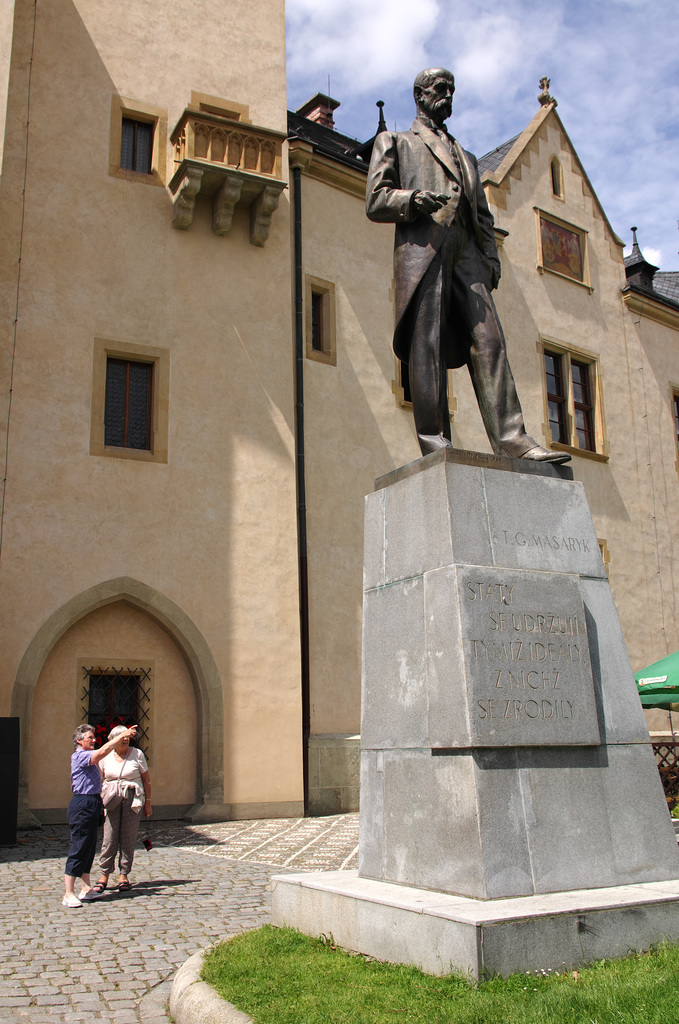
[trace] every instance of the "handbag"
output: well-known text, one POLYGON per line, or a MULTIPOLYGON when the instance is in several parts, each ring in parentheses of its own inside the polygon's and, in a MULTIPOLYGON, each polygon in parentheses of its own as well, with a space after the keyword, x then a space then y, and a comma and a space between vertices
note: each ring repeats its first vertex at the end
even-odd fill
POLYGON ((122 762, 118 779, 105 781, 102 786, 101 795, 103 805, 106 811, 110 811, 118 807, 125 797, 128 788, 128 784, 122 781, 121 776, 127 757, 127 753, 122 762))

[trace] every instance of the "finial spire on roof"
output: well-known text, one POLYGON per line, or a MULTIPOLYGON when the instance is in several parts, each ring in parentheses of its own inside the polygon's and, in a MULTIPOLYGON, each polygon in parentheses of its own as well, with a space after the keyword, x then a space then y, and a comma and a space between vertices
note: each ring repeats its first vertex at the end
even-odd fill
POLYGON ((384 105, 384 101, 378 100, 375 105, 379 108, 379 120, 376 135, 382 132, 387 130, 387 126, 384 117, 383 111, 384 105))
POLYGON ((558 102, 550 95, 549 90, 551 80, 544 75, 540 80, 539 84, 542 91, 538 96, 539 101, 542 106, 552 104, 556 107, 558 102))
POLYGON ((388 130, 383 111, 384 105, 384 101, 380 100, 375 102, 379 110, 379 119, 377 129, 374 136, 366 142, 355 151, 355 155, 360 159, 368 163, 371 157, 375 139, 381 133, 388 130))
POLYGON ((633 238, 632 252, 624 260, 627 282, 648 293, 653 293, 653 279, 658 268, 647 261, 640 249, 637 238, 637 226, 631 227, 633 238))
POLYGON ((632 251, 626 259, 626 266, 632 266, 639 263, 645 262, 637 240, 637 226, 632 226, 630 229, 633 236, 633 240, 632 251))

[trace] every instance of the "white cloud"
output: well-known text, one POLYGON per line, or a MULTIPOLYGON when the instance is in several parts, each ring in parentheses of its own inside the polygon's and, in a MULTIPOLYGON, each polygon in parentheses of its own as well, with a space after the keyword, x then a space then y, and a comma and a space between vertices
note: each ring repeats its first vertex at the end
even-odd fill
POLYGON ((330 75, 333 90, 341 89, 343 96, 349 97, 400 79, 404 67, 426 61, 425 44, 434 26, 438 12, 438 0, 418 0, 416 16, 409 0, 375 0, 369 4, 362 0, 326 0, 320 6, 317 0, 289 0, 286 7, 288 24, 288 75, 294 81, 301 78, 318 84, 309 92, 324 91, 330 75))
POLYGON ((374 101, 383 98, 388 125, 404 130, 413 118, 412 80, 421 67, 444 65, 455 71, 457 88, 450 129, 479 156, 521 131, 537 110, 538 81, 543 74, 551 78, 551 91, 559 101, 558 111, 615 231, 628 241, 630 224, 638 224, 641 250, 665 255, 668 270, 679 267, 677 220, 679 216, 679 177, 676 172, 679 143, 679 67, 676 60, 677 0, 654 0, 652 11, 643 0, 555 0, 539 7, 531 0, 428 0, 387 2, 383 0, 288 0, 289 102, 294 108, 317 91, 326 91, 329 74, 331 94, 342 103, 336 117, 338 129, 363 140, 373 133, 378 119, 374 101))
POLYGON ((548 48, 556 42, 560 25, 557 13, 548 11, 537 21, 525 24, 517 5, 505 4, 500 13, 495 10, 484 13, 469 9, 466 17, 446 28, 456 76, 484 98, 505 101, 517 92, 525 68, 533 63, 534 55, 541 49, 548 48))

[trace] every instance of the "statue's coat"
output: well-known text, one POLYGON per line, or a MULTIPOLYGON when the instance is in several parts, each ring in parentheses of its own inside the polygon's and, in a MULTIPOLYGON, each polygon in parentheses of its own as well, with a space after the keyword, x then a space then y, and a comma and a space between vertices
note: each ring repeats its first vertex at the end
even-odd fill
MULTIPOLYGON (((459 166, 459 171, 445 141, 417 119, 408 132, 381 132, 375 140, 367 183, 366 212, 371 221, 395 223, 394 273, 395 313, 394 352, 402 360, 408 363, 410 332, 401 329, 408 306, 433 257, 440 247, 455 216, 461 196, 465 194, 471 209, 473 234, 481 259, 496 282, 499 277, 499 261, 493 228, 493 221, 480 180, 476 158, 454 141, 453 145, 459 166), (412 198, 417 190, 450 196, 450 200, 439 210, 431 214, 415 214, 412 198)), ((466 361, 466 352, 452 344, 445 353, 447 367, 462 366, 466 361)))

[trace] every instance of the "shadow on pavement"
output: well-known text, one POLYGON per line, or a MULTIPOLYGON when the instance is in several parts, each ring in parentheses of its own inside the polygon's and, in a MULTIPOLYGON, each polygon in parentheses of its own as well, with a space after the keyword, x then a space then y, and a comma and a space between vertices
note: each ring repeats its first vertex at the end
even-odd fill
MULTIPOLYGON (((18 831, 16 845, 0 847, 0 863, 34 861, 66 857, 69 846, 69 827, 66 823, 56 825, 45 825, 39 829, 18 831)), ((208 847, 219 845, 219 841, 194 830, 186 822, 165 820, 157 822, 150 821, 141 823, 138 846, 144 838, 150 838, 154 848, 191 846, 198 847, 208 847)), ((97 849, 101 847, 102 828, 98 832, 97 849)))
POLYGON ((108 888, 103 896, 96 903, 106 903, 138 897, 147 897, 157 895, 168 895, 166 890, 181 886, 191 885, 202 882, 201 878, 184 878, 180 879, 156 879, 133 882, 130 890, 120 892, 115 886, 108 888))

